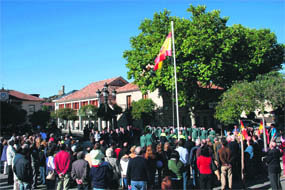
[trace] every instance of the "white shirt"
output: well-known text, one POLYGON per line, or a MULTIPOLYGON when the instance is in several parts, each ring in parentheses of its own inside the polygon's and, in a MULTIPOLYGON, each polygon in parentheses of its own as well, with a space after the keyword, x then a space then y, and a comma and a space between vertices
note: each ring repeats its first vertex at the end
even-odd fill
POLYGON ((178 146, 175 150, 179 153, 180 157, 180 160, 183 164, 188 165, 189 163, 189 154, 187 149, 179 146, 179 148, 178 146))

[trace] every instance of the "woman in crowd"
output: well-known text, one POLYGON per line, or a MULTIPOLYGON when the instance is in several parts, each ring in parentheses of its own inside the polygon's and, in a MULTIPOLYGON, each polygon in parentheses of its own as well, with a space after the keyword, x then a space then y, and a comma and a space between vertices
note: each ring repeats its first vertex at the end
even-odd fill
POLYGON ((156 164, 156 157, 153 151, 152 146, 153 145, 148 145, 146 149, 146 152, 144 157, 145 157, 147 163, 150 179, 148 184, 148 188, 151 189, 153 189, 155 185, 155 180, 156 164))
POLYGON ((175 189, 182 189, 182 185, 183 183, 182 179, 182 175, 184 171, 184 167, 183 163, 179 160, 180 157, 178 152, 176 150, 172 151, 169 161, 168 159, 168 164, 169 174, 167 175, 170 175, 174 190, 175 189))
POLYGON ((120 162, 121 178, 121 186, 124 188, 122 189, 127 189, 127 170, 130 157, 126 154, 121 158, 120 162))
POLYGON ((3 149, 1 157, 1 162, 3 163, 4 167, 4 169, 3 174, 6 175, 7 173, 7 168, 8 170, 7 165, 7 150, 8 146, 7 141, 8 140, 4 139, 3 144, 3 149))
POLYGON ((209 149, 208 145, 206 145, 201 148, 201 155, 198 157, 197 161, 197 165, 200 175, 200 188, 204 190, 207 190, 212 189, 212 171, 211 167, 212 163, 212 157, 210 156, 209 149))

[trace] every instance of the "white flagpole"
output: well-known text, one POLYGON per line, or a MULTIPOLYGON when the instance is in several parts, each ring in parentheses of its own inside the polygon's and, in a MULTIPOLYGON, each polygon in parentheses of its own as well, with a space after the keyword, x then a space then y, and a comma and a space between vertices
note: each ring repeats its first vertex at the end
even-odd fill
POLYGON ((175 49, 174 36, 174 32, 173 21, 171 21, 172 38, 173 52, 174 65, 174 69, 175 85, 175 92, 176 104, 177 120, 177 124, 178 136, 178 140, 180 140, 179 133, 179 126, 180 128, 179 121, 179 112, 178 97, 177 82, 176 68, 176 64, 175 49))

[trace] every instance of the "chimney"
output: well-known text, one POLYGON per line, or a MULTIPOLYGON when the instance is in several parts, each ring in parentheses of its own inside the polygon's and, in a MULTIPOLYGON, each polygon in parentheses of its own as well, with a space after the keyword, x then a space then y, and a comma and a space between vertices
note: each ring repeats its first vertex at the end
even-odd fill
POLYGON ((62 89, 62 94, 65 94, 65 86, 63 84, 62 89))
POLYGON ((59 89, 58 95, 60 95, 60 96, 65 94, 65 86, 63 85, 61 89, 60 91, 59 89))

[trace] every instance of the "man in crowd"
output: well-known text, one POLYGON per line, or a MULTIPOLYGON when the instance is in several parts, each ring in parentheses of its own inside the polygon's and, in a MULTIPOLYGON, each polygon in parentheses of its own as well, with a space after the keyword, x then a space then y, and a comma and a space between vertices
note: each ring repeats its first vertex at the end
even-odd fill
POLYGON ((222 146, 218 152, 220 161, 221 161, 221 187, 222 185, 221 189, 224 190, 226 189, 226 183, 228 179, 228 183, 229 189, 232 189, 232 165, 231 167, 232 157, 230 151, 230 150, 227 146, 228 142, 223 137, 222 142, 222 146))
POLYGON ((147 169, 147 164, 145 159, 142 155, 142 148, 140 147, 136 147, 135 152, 136 156, 134 157, 136 158, 130 159, 127 170, 127 183, 129 188, 135 187, 133 188, 135 189, 139 189, 146 190, 147 188, 147 183, 149 180, 149 173, 147 169))
POLYGON ((62 189, 66 190, 69 189, 70 172, 71 164, 71 158, 70 154, 66 151, 66 143, 65 145, 64 143, 60 145, 60 152, 57 153, 54 158, 55 171, 56 171, 59 177, 59 180, 57 186, 57 190, 61 190, 62 189))

